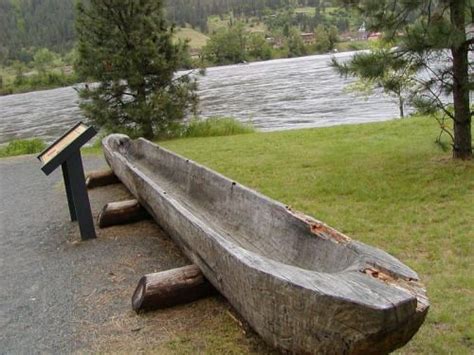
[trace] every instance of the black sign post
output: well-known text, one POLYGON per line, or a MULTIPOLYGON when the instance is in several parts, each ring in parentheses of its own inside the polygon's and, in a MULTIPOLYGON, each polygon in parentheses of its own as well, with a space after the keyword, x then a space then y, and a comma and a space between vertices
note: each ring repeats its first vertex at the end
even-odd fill
POLYGON ((92 215, 86 186, 83 166, 81 157, 80 148, 97 134, 96 130, 92 127, 85 126, 81 121, 72 128, 40 154, 37 158, 43 163, 42 170, 47 176, 61 165, 64 180, 71 221, 78 221, 82 240, 86 240, 96 238, 92 215))

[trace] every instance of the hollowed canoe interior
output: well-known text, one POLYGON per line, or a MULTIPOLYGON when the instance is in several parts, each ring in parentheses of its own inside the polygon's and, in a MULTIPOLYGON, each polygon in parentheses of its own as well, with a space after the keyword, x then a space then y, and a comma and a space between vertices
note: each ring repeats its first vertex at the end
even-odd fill
POLYGON ((123 156, 165 191, 167 195, 178 201, 197 217, 227 239, 245 249, 282 263, 309 270, 328 273, 335 273, 357 266, 359 259, 354 251, 331 240, 321 238, 311 232, 308 225, 288 212, 285 207, 195 163, 178 156, 147 141, 139 139, 122 144, 118 149, 123 156))

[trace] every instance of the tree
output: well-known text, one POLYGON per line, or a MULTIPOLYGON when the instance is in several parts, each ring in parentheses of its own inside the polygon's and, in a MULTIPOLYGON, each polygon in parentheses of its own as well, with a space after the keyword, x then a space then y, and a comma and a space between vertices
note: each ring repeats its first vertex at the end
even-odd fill
POLYGON ((248 39, 248 52, 249 56, 255 59, 267 60, 271 59, 273 54, 272 49, 270 45, 265 38, 264 34, 260 33, 250 33, 248 39))
POLYGON ((330 49, 333 50, 336 44, 339 40, 338 32, 338 28, 337 27, 332 25, 327 28, 328 37, 330 45, 330 49))
POLYGON ((33 63, 37 70, 40 75, 45 75, 47 67, 52 64, 57 58, 56 54, 52 52, 46 48, 42 48, 38 50, 34 53, 33 59, 33 63))
POLYGON ((168 26, 163 16, 162 1, 156 0, 89 0, 87 6, 79 1, 77 12, 78 59, 76 63, 76 69, 82 77, 90 79, 98 83, 80 90, 81 106, 87 118, 108 130, 123 131, 133 136, 155 137, 160 134, 166 133, 190 112, 195 110, 197 102, 196 83, 189 75, 175 74, 180 66, 181 51, 186 47, 181 43, 173 45, 172 38, 174 28, 168 26))
POLYGON ((25 80, 25 73, 26 69, 25 64, 19 61, 14 61, 12 65, 15 71, 15 77, 14 84, 16 85, 20 85, 24 84, 25 80))
POLYGON ((338 35, 338 30, 336 26, 326 26, 319 24, 314 31, 315 35, 315 43, 314 47, 317 52, 325 53, 331 51, 339 40, 338 35))
POLYGON ((411 77, 418 84, 413 93, 413 103, 420 111, 434 115, 440 112, 454 123, 452 129, 444 124, 444 119, 440 120, 442 130, 452 138, 453 157, 459 159, 471 159, 473 154, 471 132, 472 116, 469 93, 474 87, 472 71, 473 62, 468 60, 468 53, 474 42, 474 38, 467 38, 466 31, 468 20, 472 15, 473 6, 470 0, 428 0, 406 1, 387 0, 383 1, 363 0, 344 0, 344 2, 357 7, 368 18, 368 27, 372 30, 384 31, 384 41, 394 41, 397 45, 396 49, 385 52, 383 60, 377 61, 377 66, 382 67, 380 71, 398 58, 402 58, 406 65, 416 69, 417 74, 411 77), (444 98, 447 94, 452 97, 452 104, 446 102, 444 98))
POLYGON ((243 24, 239 22, 235 23, 231 22, 227 28, 222 28, 212 35, 203 49, 203 57, 214 64, 226 64, 241 63, 246 61, 246 47, 247 35, 243 24))
POLYGON ((300 32, 296 27, 290 27, 288 33, 287 41, 288 51, 288 56, 291 57, 298 57, 306 54, 306 48, 300 32))
POLYGON ((64 55, 64 63, 67 65, 73 65, 77 60, 77 56, 78 54, 76 49, 73 49, 69 51, 64 55))
POLYGON ((332 65, 341 75, 348 76, 350 75, 358 78, 357 82, 350 85, 349 87, 352 91, 361 92, 365 94, 370 94, 373 88, 381 88, 387 94, 396 98, 399 106, 399 113, 401 118, 405 117, 404 108, 406 103, 412 95, 412 90, 416 83, 413 77, 416 73, 417 69, 404 57, 395 57, 390 55, 391 50, 390 45, 385 45, 375 49, 370 53, 363 52, 355 54, 351 61, 344 63, 339 63, 334 57, 332 60, 332 65))
POLYGON ((315 32, 315 48, 317 52, 325 53, 331 50, 331 40, 330 40, 328 32, 326 30, 325 26, 324 26, 320 24, 316 27, 315 32))

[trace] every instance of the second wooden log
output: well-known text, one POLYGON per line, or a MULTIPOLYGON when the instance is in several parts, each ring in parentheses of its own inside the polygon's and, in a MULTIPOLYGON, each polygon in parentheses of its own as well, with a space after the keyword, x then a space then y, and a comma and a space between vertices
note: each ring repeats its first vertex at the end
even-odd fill
POLYGON ((164 308, 194 301, 211 295, 217 292, 211 284, 207 281, 199 268, 195 265, 188 265, 188 266, 146 275, 141 278, 135 291, 132 297, 132 308, 137 312, 141 310, 148 310, 164 308))
POLYGON ((91 189, 96 187, 105 186, 107 185, 119 183, 120 181, 113 171, 109 169, 110 170, 94 171, 90 172, 87 174, 86 181, 86 185, 88 189, 91 189))
POLYGON ((133 199, 134 200, 130 200, 115 202, 107 203, 104 207, 100 213, 98 217, 98 224, 100 228, 110 227, 111 226, 132 223, 140 221, 146 219, 150 218, 148 212, 141 206, 137 200, 133 199))

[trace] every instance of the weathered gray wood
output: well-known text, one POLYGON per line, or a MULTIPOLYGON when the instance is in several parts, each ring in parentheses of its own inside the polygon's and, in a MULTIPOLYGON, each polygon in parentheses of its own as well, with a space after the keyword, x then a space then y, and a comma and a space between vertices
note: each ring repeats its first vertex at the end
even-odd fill
POLYGON ((150 218, 150 216, 145 209, 144 210, 136 199, 129 200, 116 202, 107 203, 103 208, 98 217, 98 224, 100 228, 104 228, 116 225, 127 224, 137 222, 146 219, 150 218))
POLYGON ((214 286, 268 343, 294 353, 335 353, 356 354, 387 353, 405 344, 416 332, 423 322, 429 307, 425 291, 416 273, 398 260, 383 251, 355 241, 321 222, 292 210, 281 204, 226 178, 219 174, 143 139, 131 140, 123 135, 112 135, 103 140, 105 158, 120 179, 214 286))
POLYGON ((132 308, 137 312, 143 310, 150 310, 164 308, 195 301, 204 297, 210 296, 216 292, 215 288, 207 281, 197 265, 189 265, 188 266, 146 275, 141 278, 135 291, 132 297, 132 308))
POLYGON ((108 170, 94 171, 87 173, 86 180, 86 185, 88 189, 92 189, 98 187, 114 184, 119 183, 120 181, 111 169, 106 169, 108 170))

